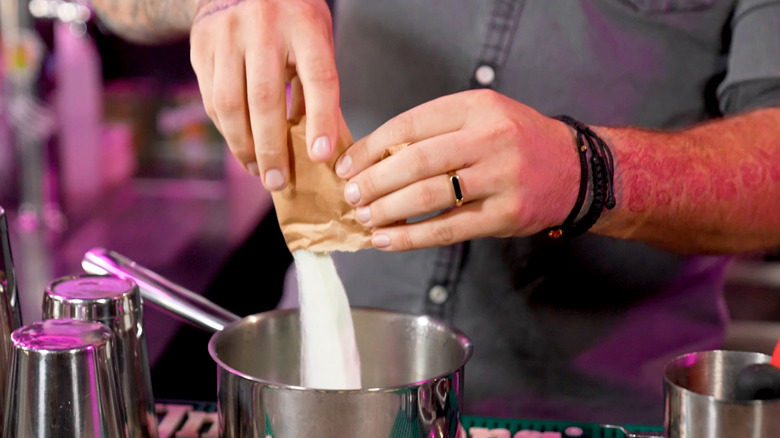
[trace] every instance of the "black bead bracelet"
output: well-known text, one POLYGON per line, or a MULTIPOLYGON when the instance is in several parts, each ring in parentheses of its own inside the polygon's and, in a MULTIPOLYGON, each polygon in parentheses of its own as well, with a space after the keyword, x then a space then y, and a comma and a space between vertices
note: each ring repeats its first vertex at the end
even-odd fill
POLYGON ((547 230, 548 237, 555 239, 565 236, 570 238, 586 232, 594 225, 605 208, 610 209, 614 208, 616 204, 614 192, 614 166, 612 154, 606 143, 588 126, 567 115, 559 115, 554 118, 572 127, 576 133, 576 144, 579 156, 581 168, 581 180, 577 199, 573 208, 561 226, 551 228, 547 230), (585 202, 587 191, 592 180, 593 194, 590 206, 585 214, 577 221, 585 202), (590 166, 588 166, 586 157, 590 150, 590 166), (588 171, 590 167, 590 178, 588 171))

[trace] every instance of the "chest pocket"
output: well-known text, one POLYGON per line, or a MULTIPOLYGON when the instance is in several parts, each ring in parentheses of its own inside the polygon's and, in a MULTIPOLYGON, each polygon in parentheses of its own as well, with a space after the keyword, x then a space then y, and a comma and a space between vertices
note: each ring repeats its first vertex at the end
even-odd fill
POLYGON ((642 12, 655 13, 677 12, 690 11, 705 9, 713 5, 718 0, 620 0, 621 2, 626 3, 635 9, 642 12))

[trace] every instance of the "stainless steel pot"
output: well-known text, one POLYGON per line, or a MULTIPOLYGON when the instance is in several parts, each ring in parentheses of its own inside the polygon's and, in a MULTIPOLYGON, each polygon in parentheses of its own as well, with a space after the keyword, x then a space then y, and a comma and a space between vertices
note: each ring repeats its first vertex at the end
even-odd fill
POLYGON ((459 437, 460 417, 463 404, 464 368, 472 353, 472 345, 466 336, 449 325, 425 316, 404 314, 376 309, 353 308, 352 313, 361 360, 363 390, 319 390, 300 387, 300 328, 297 310, 282 310, 266 312, 239 319, 229 317, 229 312, 222 311, 207 324, 198 318, 214 306, 195 294, 178 286, 158 282, 159 276, 118 254, 100 248, 86 252, 82 266, 90 273, 115 275, 136 280, 145 300, 166 304, 165 309, 187 320, 216 331, 209 343, 209 352, 218 365, 218 393, 220 437, 372 437, 391 438, 459 437), (220 327, 219 320, 226 320, 226 326, 220 327))
POLYGON ((780 429, 780 399, 764 400, 736 400, 736 384, 739 373, 749 365, 768 363, 771 357, 761 353, 713 350, 689 353, 677 357, 666 364, 664 371, 665 415, 665 434, 630 432, 619 426, 606 426, 623 431, 627 438, 651 437, 656 438, 763 438, 777 436, 780 429))

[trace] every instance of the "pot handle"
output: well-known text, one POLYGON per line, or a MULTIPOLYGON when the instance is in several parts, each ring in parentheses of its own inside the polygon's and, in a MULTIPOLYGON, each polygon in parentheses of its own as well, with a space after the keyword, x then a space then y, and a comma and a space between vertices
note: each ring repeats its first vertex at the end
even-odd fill
POLYGON ((176 318, 205 330, 215 332, 220 331, 229 323, 240 319, 239 316, 217 305, 200 295, 170 281, 150 270, 139 265, 132 260, 115 252, 102 248, 93 248, 85 253, 82 262, 82 268, 89 273, 99 275, 111 274, 120 278, 134 280, 139 287, 142 299, 176 318))
POLYGON ((625 427, 617 425, 604 424, 600 427, 607 429, 614 429, 619 431, 623 433, 626 438, 665 438, 665 433, 647 432, 632 432, 628 431, 625 427))

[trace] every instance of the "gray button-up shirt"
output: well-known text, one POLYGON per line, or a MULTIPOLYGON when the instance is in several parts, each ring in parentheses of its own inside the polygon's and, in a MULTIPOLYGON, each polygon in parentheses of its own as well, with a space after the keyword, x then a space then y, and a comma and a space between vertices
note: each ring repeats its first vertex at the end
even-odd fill
MULTIPOLYGON (((336 0, 336 47, 344 115, 355 138, 361 137, 400 112, 437 97, 471 88, 489 86, 548 115, 565 113, 590 124, 678 128, 717 116, 780 103, 780 0, 336 0)), ((542 237, 479 240, 452 247, 392 254, 369 251, 334 255, 352 305, 382 307, 417 313, 427 312, 450 320, 473 340, 475 355, 466 368, 466 412, 511 417, 660 424, 663 417, 661 366, 678 353, 717 347, 722 342, 727 315, 721 293, 726 259, 717 257, 685 257, 638 243, 587 234, 566 242, 554 242, 542 237)))

